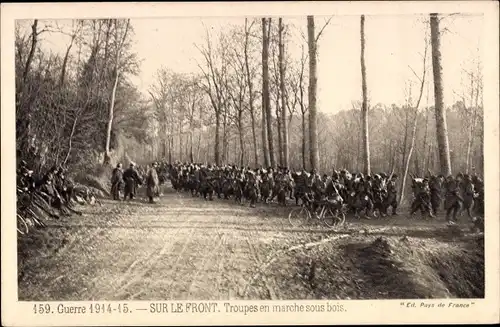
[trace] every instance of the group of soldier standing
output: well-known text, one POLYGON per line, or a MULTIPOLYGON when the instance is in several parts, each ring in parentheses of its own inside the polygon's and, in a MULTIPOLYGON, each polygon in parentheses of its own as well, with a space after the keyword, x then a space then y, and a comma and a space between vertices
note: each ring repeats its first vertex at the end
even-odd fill
POLYGON ((135 163, 130 163, 129 168, 123 170, 121 162, 112 170, 111 185, 112 183, 111 193, 114 200, 122 200, 120 195, 123 187, 124 200, 125 199, 133 200, 136 195, 138 186, 145 184, 147 188, 147 196, 150 203, 154 203, 154 198, 159 196, 159 187, 160 183, 157 170, 158 166, 158 163, 154 162, 145 175, 144 172, 137 169, 135 163))
MULTIPOLYGON (((114 170, 112 176, 112 195, 115 200, 120 200, 119 191, 123 185, 125 198, 133 199, 138 186, 145 184, 147 188, 147 195, 151 203, 159 193, 159 185, 169 179, 174 189, 178 191, 184 190, 195 196, 201 196, 205 199, 212 200, 215 193, 219 198, 227 199, 232 198, 240 203, 245 199, 249 201, 252 208, 258 200, 266 203, 276 198, 280 204, 286 205, 286 197, 294 200, 297 205, 301 202, 313 203, 326 200, 336 205, 340 204, 357 216, 364 212, 366 218, 388 215, 390 207, 393 215, 397 215, 398 201, 398 176, 394 174, 379 173, 371 175, 353 174, 345 169, 338 171, 334 169, 331 175, 321 175, 314 170, 309 172, 303 169, 296 171, 283 167, 253 169, 231 165, 218 166, 195 163, 182 163, 178 162, 171 164, 154 162, 148 169, 138 168, 132 162, 129 168, 123 171, 120 163, 114 170)), ((413 195, 410 210, 411 215, 420 210, 423 216, 432 218, 439 213, 443 204, 448 222, 452 223, 457 221, 457 215, 467 212, 468 216, 484 215, 484 188, 482 180, 478 176, 459 173, 457 176, 432 175, 429 171, 426 177, 419 177, 410 175, 413 195)))

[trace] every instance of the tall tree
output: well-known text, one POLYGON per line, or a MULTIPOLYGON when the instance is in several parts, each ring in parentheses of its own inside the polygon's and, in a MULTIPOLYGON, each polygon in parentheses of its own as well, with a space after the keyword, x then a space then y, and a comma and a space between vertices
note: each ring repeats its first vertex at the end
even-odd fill
POLYGON ((283 37, 284 31, 284 27, 283 22, 281 16, 279 19, 279 61, 280 79, 281 101, 282 110, 281 113, 283 136, 282 135, 283 163, 284 167, 288 167, 289 163, 289 151, 288 138, 288 125, 286 105, 285 71, 284 58, 285 54, 283 37))
POLYGON ((439 18, 437 13, 431 13, 430 16, 431 41, 432 51, 432 62, 434 82, 435 111, 436 131, 441 174, 447 176, 452 174, 451 165, 449 144, 448 135, 446 116, 444 104, 442 77, 441 52, 440 47, 440 35, 439 18))
POLYGON ((309 86, 308 93, 309 115, 309 132, 310 154, 310 159, 311 169, 319 171, 319 154, 318 143, 317 120, 316 96, 317 92, 317 38, 315 34, 315 25, 314 16, 307 16, 308 43, 309 55, 309 86))
POLYGON ((361 111, 362 125, 363 151, 364 173, 368 175, 371 173, 370 160, 369 132, 368 123, 368 110, 367 87, 366 75, 365 54, 365 16, 361 14, 360 25, 361 49, 361 64, 362 86, 362 104, 361 111))
POLYGON ((263 116, 262 120, 263 124, 263 130, 262 134, 263 138, 263 148, 266 167, 275 166, 274 157, 273 138, 272 129, 269 87, 269 64, 268 66, 269 54, 270 27, 271 19, 269 18, 262 18, 263 47, 262 52, 262 103, 262 111, 263 116), (267 140, 268 147, 264 146, 267 140))
POLYGON ((114 115, 114 111, 116 92, 119 80, 120 74, 120 61, 122 54, 123 48, 129 31, 130 25, 130 19, 127 19, 123 28, 120 28, 119 20, 115 20, 115 37, 116 45, 113 71, 114 83, 112 90, 111 97, 106 137, 106 141, 104 159, 104 164, 110 164, 110 150, 111 132, 113 124, 114 115), (120 32, 122 33, 120 36, 120 32))
POLYGON ((255 117, 255 113, 253 89, 252 76, 249 65, 249 38, 251 30, 253 23, 248 26, 248 18, 245 18, 245 38, 244 49, 245 67, 245 71, 247 79, 247 85, 249 93, 249 107, 251 120, 252 136, 254 148, 254 166, 258 166, 257 138, 256 136, 255 117))
MULTIPOLYGON (((199 48, 206 62, 206 70, 199 66, 205 79, 205 83, 203 87, 210 100, 213 109, 215 114, 215 131, 214 156, 215 164, 219 166, 221 162, 220 149, 220 135, 221 115, 224 114, 224 105, 223 82, 225 75, 224 67, 217 67, 215 61, 215 56, 213 52, 210 36, 207 29, 206 34, 207 44, 206 48, 199 48)), ((225 64, 222 62, 221 66, 225 64)))

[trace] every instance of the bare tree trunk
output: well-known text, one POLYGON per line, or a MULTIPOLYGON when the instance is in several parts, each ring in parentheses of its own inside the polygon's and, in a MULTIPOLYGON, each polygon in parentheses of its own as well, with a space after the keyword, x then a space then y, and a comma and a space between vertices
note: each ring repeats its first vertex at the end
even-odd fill
POLYGON ((362 86, 362 94, 363 98, 361 111, 362 121, 363 148, 364 173, 367 175, 371 175, 370 158, 369 136, 368 121, 368 111, 367 88, 366 77, 365 54, 365 32, 364 34, 365 16, 362 14, 360 23, 361 45, 361 64, 362 86))
POLYGON ((220 166, 220 155, 219 151, 220 145, 220 111, 219 109, 216 113, 216 123, 215 130, 216 128, 215 135, 214 154, 215 165, 220 166))
POLYGON ((77 35, 73 35, 71 39, 71 41, 67 49, 65 54, 61 71, 60 81, 59 83, 60 87, 63 87, 65 79, 67 64, 69 56, 70 51, 73 45, 74 40, 76 36, 77 35))
POLYGON ((282 166, 288 167, 289 163, 288 138, 288 124, 286 108, 286 98, 285 77, 284 56, 285 54, 283 36, 284 28, 282 18, 279 18, 279 58, 280 80, 281 97, 282 111, 282 124, 283 136, 282 141, 283 157, 282 166))
POLYGON ((275 166, 274 149, 273 141, 272 124, 272 120, 270 100, 269 89, 269 66, 268 62, 269 58, 269 48, 271 24, 271 18, 263 18, 263 49, 262 56, 263 78, 263 99, 266 118, 267 134, 268 147, 269 159, 269 165, 273 167, 275 166))
POLYGON ((191 162, 194 162, 194 158, 193 145, 193 131, 191 126, 189 137, 190 148, 189 157, 191 162))
MULTIPOLYGON (((263 77, 262 86, 262 124, 261 128, 262 136, 262 149, 264 157, 264 165, 269 168, 270 162, 268 144, 267 125, 266 118, 267 114, 266 105, 266 99, 265 95, 266 91, 265 82, 263 77)), ((262 45, 262 76, 264 76, 266 70, 264 64, 265 60, 267 66, 267 55, 265 52, 266 45, 262 45)), ((267 22, 267 18, 262 18, 262 40, 267 40, 267 27, 266 29, 267 22)))
POLYGON ((196 154, 197 152, 196 157, 196 162, 199 162, 200 160, 200 153, 201 137, 201 133, 202 135, 201 131, 199 131, 198 136, 197 149, 196 154))
POLYGON ((37 27, 38 21, 39 20, 35 19, 32 26, 32 39, 30 51, 28 57, 26 61, 25 68, 23 74, 23 80, 25 83, 31 66, 31 64, 33 59, 37 44, 38 38, 38 34, 37 27))
POLYGON ((69 137, 68 146, 68 151, 63 162, 63 165, 66 165, 67 161, 68 160, 72 150, 72 142, 74 134, 76 130, 76 128, 77 122, 80 114, 80 110, 75 116, 72 126, 71 132, 69 137))
POLYGON ((472 159, 471 156, 471 152, 477 119, 477 114, 479 102, 479 83, 476 84, 475 103, 473 105, 474 91, 474 85, 473 80, 474 76, 472 74, 471 79, 471 106, 470 110, 472 115, 472 120, 470 123, 467 146, 466 163, 466 168, 465 170, 468 175, 470 168, 472 159))
POLYGON ((303 169, 306 169, 307 166, 306 161, 306 125, 305 112, 303 112, 302 115, 302 148, 301 146, 302 154, 302 165, 303 169))
POLYGON ((275 100, 276 110, 276 116, 277 128, 278 144, 279 164, 283 166, 283 160, 282 141, 282 128, 281 111, 282 113, 284 108, 280 108, 280 102, 279 104, 280 98, 280 92, 281 91, 277 90, 276 101, 275 100))
POLYGON ((307 16, 308 43, 309 53, 309 86, 308 93, 309 115, 309 133, 310 155, 311 170, 319 171, 319 152, 318 148, 317 115, 316 101, 317 85, 317 49, 314 16, 307 16))
POLYGON ((223 146, 222 153, 222 164, 225 164, 227 161, 228 138, 227 135, 227 110, 225 107, 223 114, 223 131, 222 136, 223 134, 223 141, 222 139, 223 144, 221 145, 223 146))
POLYGON ((435 108, 436 126, 436 130, 441 173, 445 176, 452 175, 448 135, 443 95, 442 74, 440 42, 440 36, 439 19, 437 13, 431 13, 430 16, 431 39, 432 49, 432 61, 434 81, 435 108))
POLYGON ((258 164, 257 140, 256 132, 255 123, 255 113, 253 93, 253 85, 252 81, 249 67, 248 50, 248 43, 250 31, 250 28, 248 28, 248 20, 249 19, 245 18, 245 43, 244 47, 245 65, 247 81, 249 93, 249 102, 251 121, 252 135, 254 150, 254 162, 255 168, 258 164))
POLYGON ((423 166, 423 171, 427 171, 428 167, 426 167, 427 157, 427 146, 428 128, 428 122, 429 108, 426 107, 425 122, 425 128, 423 144, 423 160, 422 158, 423 166))
POLYGON ((109 165, 111 160, 110 155, 110 146, 111 134, 114 116, 114 108, 116 93, 119 77, 119 73, 117 67, 115 67, 114 71, 115 79, 112 91, 110 104, 108 120, 106 138, 105 152, 104 156, 104 160, 103 164, 105 165, 109 165))

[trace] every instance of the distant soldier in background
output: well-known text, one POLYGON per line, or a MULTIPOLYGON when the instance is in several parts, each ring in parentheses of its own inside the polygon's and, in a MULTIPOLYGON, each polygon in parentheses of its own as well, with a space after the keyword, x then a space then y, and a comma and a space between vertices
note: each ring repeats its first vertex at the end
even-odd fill
POLYGON ((154 162, 149 170, 147 174, 146 182, 147 188, 147 195, 149 199, 149 203, 154 203, 154 197, 160 196, 159 195, 159 180, 157 172, 157 166, 158 166, 156 162, 154 162))
POLYGON ((123 178, 125 183, 125 187, 124 198, 127 199, 127 197, 131 200, 135 197, 136 193, 136 190, 138 185, 142 185, 142 180, 141 180, 137 171, 135 168, 135 164, 134 163, 130 163, 130 167, 123 173, 123 178))
POLYGON ((113 200, 120 200, 120 190, 123 184, 123 175, 122 164, 118 163, 116 167, 113 169, 111 179, 111 185, 112 183, 111 190, 113 200))

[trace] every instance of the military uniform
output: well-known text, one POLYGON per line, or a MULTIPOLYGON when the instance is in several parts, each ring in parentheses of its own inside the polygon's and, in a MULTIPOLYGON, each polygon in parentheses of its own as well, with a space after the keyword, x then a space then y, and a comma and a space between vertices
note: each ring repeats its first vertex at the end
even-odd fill
POLYGON ((397 179, 397 176, 393 175, 393 177, 388 181, 387 186, 387 191, 386 208, 386 212, 390 206, 391 208, 392 206, 392 213, 393 215, 397 215, 397 209, 398 205, 397 198, 397 187, 396 183, 397 179))
POLYGON ((135 197, 137 188, 138 185, 142 185, 142 181, 137 171, 134 167, 136 165, 131 165, 123 174, 123 178, 125 182, 125 187, 124 194, 125 200, 127 197, 131 200, 135 197))
POLYGON ((476 192, 474 195, 474 211, 477 215, 482 216, 484 216, 484 184, 482 180, 478 177, 473 175, 472 180, 476 192))
POLYGON ((430 217, 434 217, 430 201, 430 190, 427 179, 424 179, 417 182, 414 178, 412 187, 414 194, 414 200, 411 207, 411 212, 412 216, 419 208, 423 216, 426 212, 430 217))
POLYGON ((154 197, 158 196, 159 194, 159 180, 158 175, 156 169, 156 162, 151 168, 148 173, 146 182, 147 186, 147 194, 150 203, 154 203, 154 197))
POLYGON ((458 182, 451 176, 449 176, 445 186, 445 202, 446 216, 448 221, 456 221, 457 219, 456 217, 462 205, 463 200, 459 193, 459 186, 458 182), (450 217, 451 213, 452 215, 451 219, 450 217))
POLYGON ((123 184, 123 172, 120 164, 115 168, 114 168, 112 172, 111 183, 112 184, 111 191, 113 198, 113 200, 120 200, 120 190, 123 184))
POLYGON ((434 176, 430 176, 430 191, 431 205, 433 213, 436 215, 438 214, 439 208, 442 200, 441 195, 441 182, 440 177, 434 176))
POLYGON ((466 210, 469 217, 469 218, 473 218, 472 217, 471 211, 474 204, 474 196, 475 192, 473 183, 468 175, 465 175, 462 187, 463 206, 464 210, 466 210))

